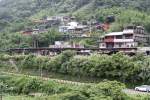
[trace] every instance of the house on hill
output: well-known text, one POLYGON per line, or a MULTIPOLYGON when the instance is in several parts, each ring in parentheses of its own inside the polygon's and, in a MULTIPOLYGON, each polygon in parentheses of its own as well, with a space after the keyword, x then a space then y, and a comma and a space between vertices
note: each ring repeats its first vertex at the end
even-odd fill
POLYGON ((26 35, 31 35, 33 31, 32 28, 28 28, 20 32, 23 34, 26 35))
POLYGON ((27 29, 23 30, 25 31, 20 32, 25 35, 29 35, 42 33, 49 31, 45 29, 37 29, 39 28, 35 29, 29 28, 27 29))
POLYGON ((147 46, 148 44, 149 35, 146 33, 144 27, 140 26, 128 26, 121 32, 114 32, 106 34, 105 36, 101 38, 99 46, 101 48, 109 49, 124 48, 131 48, 147 46))
POLYGON ((53 26, 59 26, 61 23, 61 17, 55 16, 51 17, 46 17, 42 19, 38 20, 34 19, 36 20, 32 20, 33 23, 39 26, 42 26, 40 25, 45 26, 45 28, 49 28, 53 26))
POLYGON ((68 33, 74 35, 82 36, 83 35, 87 35, 85 34, 89 32, 89 27, 85 25, 79 24, 80 23, 73 21, 75 22, 70 22, 66 25, 64 26, 60 26, 59 28, 59 32, 64 33, 68 33))
POLYGON ((64 41, 55 41, 55 44, 53 45, 49 45, 50 48, 84 48, 84 45, 82 45, 79 43, 72 42, 64 41))

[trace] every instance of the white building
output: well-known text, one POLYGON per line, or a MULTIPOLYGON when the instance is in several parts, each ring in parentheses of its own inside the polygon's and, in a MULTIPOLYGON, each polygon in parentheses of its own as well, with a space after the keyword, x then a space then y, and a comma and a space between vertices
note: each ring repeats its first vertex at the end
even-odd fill
POLYGON ((80 35, 81 37, 84 33, 85 34, 89 32, 89 27, 85 25, 82 25, 77 22, 71 22, 69 23, 65 26, 60 26, 59 28, 59 32, 64 33, 70 33, 76 35, 80 35))
POLYGON ((122 32, 114 32, 107 34, 102 38, 101 39, 100 46, 99 44, 100 48, 129 48, 141 46, 146 46, 147 44, 148 35, 146 34, 145 33, 144 28, 141 26, 130 26, 126 27, 122 32))

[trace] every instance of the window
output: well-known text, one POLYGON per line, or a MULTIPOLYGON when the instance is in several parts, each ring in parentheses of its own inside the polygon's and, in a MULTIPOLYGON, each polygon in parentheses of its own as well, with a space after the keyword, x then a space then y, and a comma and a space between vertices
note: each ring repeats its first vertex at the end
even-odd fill
POLYGON ((144 29, 137 28, 135 31, 137 34, 144 34, 144 29))
POLYGON ((123 43, 116 43, 115 46, 121 48, 119 47, 123 47, 123 43))
POLYGON ((117 37, 116 35, 116 39, 122 39, 122 35, 118 35, 117 37))
POLYGON ((133 37, 133 35, 125 35, 125 39, 132 39, 133 37))
POLYGON ((119 43, 119 47, 122 47, 122 43, 119 43))

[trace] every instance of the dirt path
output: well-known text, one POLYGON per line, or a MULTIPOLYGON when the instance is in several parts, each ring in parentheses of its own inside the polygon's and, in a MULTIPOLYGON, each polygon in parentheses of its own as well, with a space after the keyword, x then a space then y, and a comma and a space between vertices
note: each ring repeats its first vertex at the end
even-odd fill
MULTIPOLYGON (((39 79, 39 78, 45 81, 50 81, 48 80, 52 81, 62 84, 74 85, 79 86, 91 84, 95 84, 93 83, 84 83, 71 81, 65 80, 56 79, 45 77, 36 76, 21 74, 19 74, 7 72, 1 72, 4 74, 16 76, 23 76, 32 78, 36 78, 39 79)), ((123 92, 127 94, 136 95, 150 95, 150 93, 144 92, 135 91, 134 89, 124 89, 123 92)))
POLYGON ((76 85, 78 86, 91 84, 93 83, 83 83, 70 81, 66 80, 62 80, 50 78, 46 77, 34 76, 22 74, 11 73, 7 72, 1 72, 4 74, 16 76, 23 76, 33 78, 39 78, 43 80, 48 81, 48 80, 53 81, 58 83, 65 84, 76 85))

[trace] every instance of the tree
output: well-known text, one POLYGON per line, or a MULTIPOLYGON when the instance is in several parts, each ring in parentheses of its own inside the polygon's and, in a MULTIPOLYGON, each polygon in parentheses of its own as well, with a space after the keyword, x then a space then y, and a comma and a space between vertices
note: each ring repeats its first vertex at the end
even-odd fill
POLYGON ((7 86, 2 82, 0 82, 0 100, 3 100, 3 93, 7 88, 7 86))
POLYGON ((61 34, 57 31, 54 29, 50 29, 48 32, 39 34, 38 38, 37 39, 38 43, 39 41, 39 47, 44 47, 45 46, 46 47, 50 45, 50 44, 54 44, 55 41, 58 40, 56 41, 60 40, 61 34))

